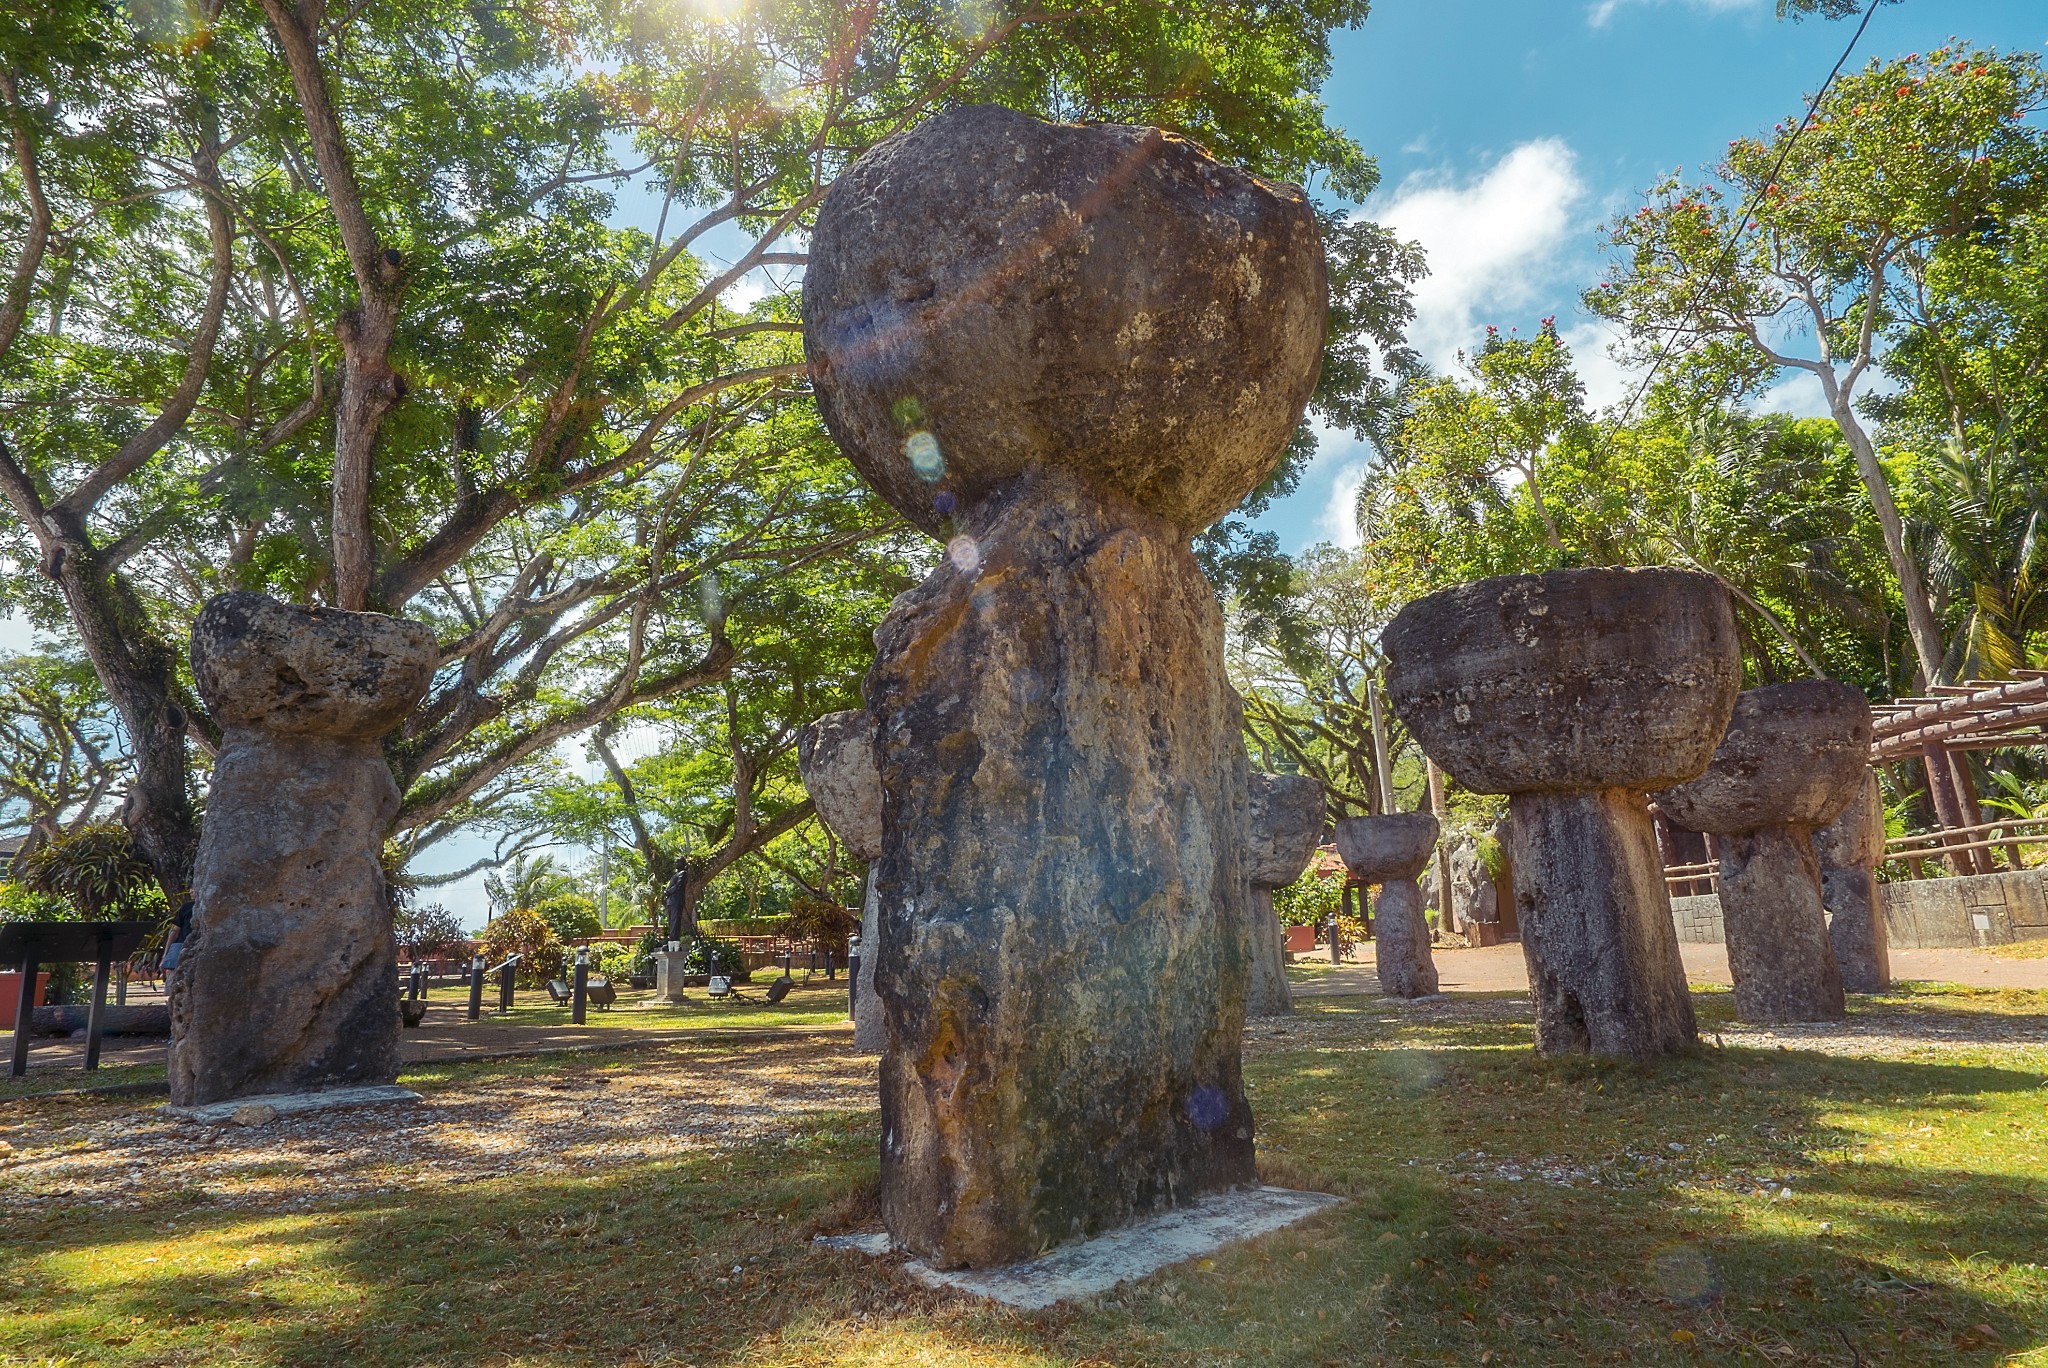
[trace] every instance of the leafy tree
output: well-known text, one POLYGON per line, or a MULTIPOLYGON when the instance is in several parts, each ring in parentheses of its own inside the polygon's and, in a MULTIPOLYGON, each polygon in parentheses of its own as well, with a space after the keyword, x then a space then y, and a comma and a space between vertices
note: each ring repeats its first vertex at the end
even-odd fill
POLYGON ((457 916, 439 903, 401 907, 394 916, 394 928, 399 945, 415 958, 443 955, 465 943, 467 938, 457 916))
POLYGON ((120 734, 89 664, 61 657, 42 654, 0 657, 0 830, 24 833, 21 855, 31 854, 38 845, 76 831, 108 815, 108 805, 130 769, 120 734))
POLYGON ((553 856, 545 853, 533 856, 520 853, 505 870, 485 875, 484 887, 494 909, 500 913, 516 909, 535 909, 553 897, 575 894, 574 879, 561 867, 553 856))
POLYGON ((1586 295, 1590 308, 1621 325, 1642 361, 1674 355, 1681 364, 1715 371, 1739 392, 1756 389, 1790 369, 1815 376, 1856 463, 1882 531, 1914 651, 1926 681, 1943 679, 1944 641, 1921 566, 1910 553, 1889 472, 1857 410, 1891 323, 1910 312, 1912 286, 1950 242, 1987 217, 1997 220, 2039 193, 2043 133, 2025 122, 2048 92, 2034 58, 1955 48, 1872 65, 1840 81, 1819 104, 1809 127, 1782 122, 1769 137, 1732 142, 1716 182, 1694 185, 1673 177, 1652 190, 1645 208, 1612 224, 1609 238, 1618 258, 1607 282, 1586 295))
POLYGON ((1372 186, 1371 161, 1325 122, 1314 92, 1329 71, 1329 29, 1363 20, 1365 0, 1319 0, 1266 7, 1065 0, 1053 3, 667 6, 640 0, 550 0, 509 10, 426 0, 340 8, 303 0, 131 10, 105 0, 57 0, 0 15, 0 105, 12 158, 0 175, 0 486, 14 517, 0 532, 6 599, 76 632, 131 740, 138 796, 128 818, 167 895, 187 883, 197 834, 193 759, 218 743, 218 726, 193 695, 178 647, 203 600, 226 587, 405 614, 435 627, 445 660, 432 692, 386 745, 405 800, 396 827, 417 852, 534 785, 557 743, 652 704, 720 694, 739 653, 701 597, 714 580, 733 599, 900 529, 835 456, 810 406, 787 272, 801 269, 804 227, 835 176, 868 145, 952 102, 994 100, 1056 117, 1149 121, 1190 134, 1235 163, 1358 198, 1372 186), (661 205, 653 232, 617 227, 623 195, 661 205), (770 289, 751 304, 736 289, 766 272, 770 289))
POLYGON ((579 893, 562 893, 547 897, 532 906, 532 911, 549 925, 557 937, 565 941, 596 936, 602 929, 595 902, 579 893))

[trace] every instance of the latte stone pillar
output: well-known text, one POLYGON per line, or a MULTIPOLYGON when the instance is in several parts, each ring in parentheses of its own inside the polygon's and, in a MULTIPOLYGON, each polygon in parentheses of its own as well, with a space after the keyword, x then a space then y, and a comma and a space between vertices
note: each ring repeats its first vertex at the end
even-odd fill
POLYGON ((799 766, 805 787, 822 821, 836 833, 851 855, 869 866, 858 944, 860 963, 853 994, 856 1050, 879 1054, 885 1043, 880 1005, 874 991, 875 964, 879 956, 875 863, 881 851, 881 790, 874 759, 873 724, 864 708, 825 715, 798 734, 799 766))
POLYGON ((191 651, 194 681, 224 736, 212 773, 194 876, 194 918, 186 949, 171 979, 173 1037, 169 1057, 170 1099, 182 1107, 250 1095, 394 1082, 397 1073, 399 1032, 397 950, 380 855, 401 799, 381 743, 424 695, 439 659, 435 636, 423 625, 381 615, 282 604, 257 593, 230 593, 208 602, 193 629, 191 651))
POLYGON ((1418 998, 1439 992, 1439 978, 1433 959, 1418 879, 1435 852, 1440 829, 1438 820, 1431 814, 1413 813, 1347 819, 1337 824, 1335 835, 1338 852, 1356 881, 1381 888, 1374 905, 1375 962, 1383 993, 1391 997, 1418 998))
POLYGON ((1875 872, 1884 854, 1885 834, 1882 795, 1875 769, 1868 769, 1859 793, 1833 822, 1813 832, 1813 846, 1821 874, 1823 902, 1828 915, 1830 942, 1847 991, 1868 994, 1887 992, 1891 984, 1887 931, 1882 891, 1875 872))
POLYGON ((1737 1016, 1748 1023, 1775 1023, 1842 1020, 1845 1014, 1843 978, 1828 935, 1813 832, 1835 820, 1863 790, 1873 729, 1870 707, 1860 691, 1835 681, 1806 680, 1743 691, 1710 768, 1696 779, 1657 795, 1659 807, 1681 826, 1717 836, 1720 899, 1737 1016))
POLYGON ((1292 883, 1304 873, 1320 839, 1326 817, 1322 786, 1306 776, 1254 773, 1250 776, 1248 817, 1250 836, 1247 864, 1248 891, 1247 912, 1252 967, 1247 999, 1247 1016, 1280 1016, 1293 1012, 1291 990, 1286 975, 1285 937, 1273 899, 1274 890, 1292 883))
POLYGON ((803 300, 806 347, 823 416, 851 461, 910 522, 946 542, 939 569, 891 606, 866 686, 882 792, 876 983, 887 1039, 881 1067, 883 1217, 896 1243, 939 1268, 1002 1266, 1220 1189, 1254 1182, 1252 1118, 1241 1083, 1240 1047, 1251 958, 1245 928, 1248 774, 1238 701, 1223 669, 1221 612, 1189 541, 1266 478, 1297 425, 1319 370, 1327 286, 1318 230, 1306 196, 1215 162, 1192 143, 1152 128, 1052 125, 986 105, 949 111, 882 142, 845 173, 819 207, 803 300))
POLYGON ((1728 591, 1710 575, 1657 568, 1572 570, 1502 577, 1462 585, 1406 605, 1383 636, 1392 706, 1428 755, 1471 792, 1509 794, 1514 892, 1535 1010, 1537 1050, 1642 1059, 1694 1046, 1696 1027, 1646 794, 1703 772, 1725 728, 1742 678, 1738 640, 1728 591))

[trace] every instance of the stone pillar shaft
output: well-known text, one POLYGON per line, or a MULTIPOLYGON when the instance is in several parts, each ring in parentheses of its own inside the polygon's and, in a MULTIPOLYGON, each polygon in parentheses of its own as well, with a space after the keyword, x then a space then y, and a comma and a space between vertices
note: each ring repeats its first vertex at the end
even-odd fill
POLYGON ((1393 997, 1410 998, 1432 995, 1439 991, 1439 977, 1430 952, 1430 940, 1420 889, 1415 879, 1392 879, 1381 885, 1376 901, 1375 963, 1383 991, 1393 997))
POLYGON ((1738 1016, 1745 1022, 1777 1023, 1842 1019, 1845 1013, 1842 976, 1829 941, 1820 892, 1820 874, 1808 831, 1799 828, 1771 827, 1721 837, 1720 871, 1725 937, 1738 1016))
POLYGON ((1524 793, 1509 798, 1516 906, 1535 1007, 1538 1051, 1549 1054, 1582 1052, 1640 1059, 1688 1047, 1695 1041, 1696 1028, 1655 834, 1644 795, 1624 788, 1572 794, 1524 793))
POLYGON ((1279 922, 1271 888, 1254 882, 1250 887, 1248 903, 1249 937, 1251 968, 1247 1000, 1247 1016, 1270 1016, 1291 1014, 1293 1007, 1291 988, 1286 973, 1285 934, 1279 922))

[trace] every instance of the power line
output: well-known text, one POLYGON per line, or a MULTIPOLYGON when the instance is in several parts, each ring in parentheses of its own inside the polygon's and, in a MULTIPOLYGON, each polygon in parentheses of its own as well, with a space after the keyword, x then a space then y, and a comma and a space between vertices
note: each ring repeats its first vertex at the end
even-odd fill
MULTIPOLYGON (((1810 125, 1820 105, 1853 54, 1883 0, 1870 0, 1853 35, 1824 82, 1812 98, 1800 122, 1785 141, 1769 174, 1747 200, 1736 228, 1726 244, 1715 273, 1725 271, 1739 248, 1741 240, 1763 198, 1775 183, 1793 147, 1810 125)), ((1625 408, 1622 421, 1629 422, 1668 358, 1671 341, 1661 344, 1650 369, 1625 408)), ((1689 296, 1680 324, 1669 332, 1672 339, 1684 333, 1695 317, 1701 289, 1697 283, 1689 296)))

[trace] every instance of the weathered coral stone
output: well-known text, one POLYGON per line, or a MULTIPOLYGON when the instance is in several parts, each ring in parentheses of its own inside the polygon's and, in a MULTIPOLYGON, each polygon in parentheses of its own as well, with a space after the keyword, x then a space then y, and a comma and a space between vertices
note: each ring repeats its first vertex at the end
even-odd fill
POLYGON ((1692 1046, 1696 1029, 1645 792, 1698 775, 1711 760, 1740 686, 1740 654, 1728 591, 1710 576, 1660 568, 1575 570, 1496 578, 1460 586, 1406 605, 1383 637, 1391 703, 1427 753, 1469 790, 1509 794, 1517 910, 1536 1012, 1538 1050, 1643 1058, 1692 1046))
POLYGON ((1294 429, 1319 372, 1327 294, 1324 257, 1307 197, 1215 161, 1187 139, 1149 127, 1052 125, 998 106, 959 108, 881 143, 838 180, 821 208, 803 288, 806 349, 826 421, 855 467, 904 515, 934 535, 950 535, 951 516, 1022 473, 1070 468, 1092 487, 1123 496, 1191 533, 1208 526, 1264 480, 1294 429))
POLYGON ((853 994, 856 1050, 877 1054, 885 1043, 880 1004, 874 993, 874 974, 878 951, 877 907, 873 863, 881 852, 881 791, 874 759, 874 725, 865 708, 827 714, 801 731, 798 740, 800 774, 821 820, 838 835, 851 855, 869 865, 858 944, 859 966, 853 994))
POLYGON ((1304 872, 1317 847, 1325 821, 1325 803, 1321 786, 1307 776, 1255 773, 1251 775, 1249 791, 1248 913, 1252 967, 1247 1003, 1247 1016, 1285 1015, 1292 1012, 1291 990, 1285 972, 1286 957, 1284 937, 1273 898, 1274 890, 1292 883, 1304 872))
POLYGON ((1843 979, 1829 940, 1812 832, 1837 818, 1863 789, 1872 735, 1871 709, 1861 692, 1833 681, 1807 680, 1749 690, 1741 694, 1711 767, 1692 781, 1656 795, 1658 804, 1680 826, 1717 835, 1720 898, 1737 1015, 1745 1021, 1764 1023, 1841 1020, 1845 1013, 1843 979))
POLYGON ((888 1041, 882 1064, 882 1214, 895 1240, 939 1267, 1002 1265, 1256 1176, 1239 1056, 1251 955, 1246 934, 1248 803, 1240 708, 1222 667, 1222 615, 1187 540, 1270 472, 1313 389, 1323 335, 1326 276, 1307 198, 1220 165, 1183 140, 1142 128, 1049 126, 1005 110, 973 107, 940 115, 863 156, 821 204, 805 286, 806 344, 824 415, 851 460, 908 519, 950 539, 945 563, 890 610, 866 688, 883 798, 877 985, 888 1041))
POLYGON ((1884 993, 1891 985, 1887 929, 1876 868, 1883 858, 1885 839, 1883 802, 1875 769, 1867 771, 1860 793, 1833 822, 1813 832, 1813 846, 1822 877, 1823 901, 1829 917, 1829 937, 1847 992, 1884 993))
POLYGON ((214 766, 194 878, 195 919, 180 963, 170 977, 173 1037, 169 1065, 172 1102, 191 1106, 245 1095, 392 1082, 397 1073, 399 1028, 396 946, 380 854, 401 799, 380 741, 423 696, 439 660, 435 638, 424 626, 380 615, 291 606, 248 592, 210 600, 193 629, 194 680, 225 735, 214 766))
POLYGON ((1439 978, 1430 950, 1430 940, 1418 878, 1434 853, 1440 825, 1433 815, 1416 813, 1346 819, 1335 827, 1337 849, 1355 880, 1382 889, 1374 905, 1375 958, 1382 989, 1389 996, 1404 998, 1424 997, 1438 992, 1439 978))

